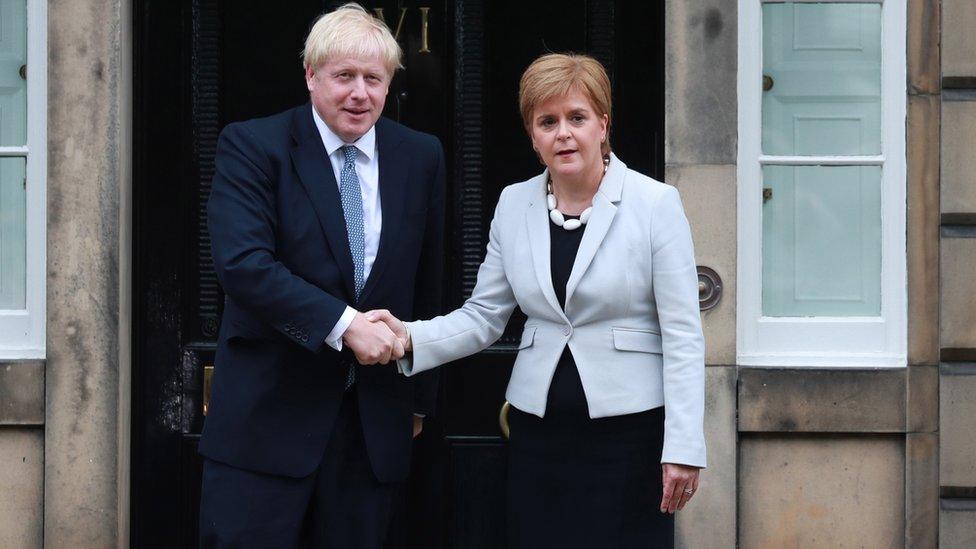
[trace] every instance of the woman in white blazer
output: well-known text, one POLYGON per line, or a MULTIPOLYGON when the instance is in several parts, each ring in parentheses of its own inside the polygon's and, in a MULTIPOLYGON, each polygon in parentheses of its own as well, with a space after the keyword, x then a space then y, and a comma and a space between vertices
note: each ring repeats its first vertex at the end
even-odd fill
POLYGON ((588 56, 553 54, 540 57, 527 68, 520 82, 520 111, 535 150, 547 169, 540 175, 503 189, 491 224, 489 245, 473 293, 460 309, 433 319, 403 324, 384 311, 372 311, 367 318, 388 322, 412 353, 397 364, 409 376, 483 350, 500 337, 516 304, 528 316, 505 397, 510 403, 509 531, 511 547, 670 547, 673 543, 673 514, 690 500, 698 486, 698 470, 706 465, 703 429, 704 399, 704 347, 699 315, 697 277, 690 230, 676 189, 631 170, 610 151, 610 82, 601 64, 588 56))

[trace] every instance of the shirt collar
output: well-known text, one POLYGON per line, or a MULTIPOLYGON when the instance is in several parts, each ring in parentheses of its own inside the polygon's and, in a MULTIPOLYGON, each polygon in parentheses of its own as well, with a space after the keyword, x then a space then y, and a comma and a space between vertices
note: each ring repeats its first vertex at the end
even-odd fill
POLYGON ((315 124, 318 130, 328 155, 332 155, 337 150, 344 146, 349 145, 354 146, 371 161, 375 154, 375 125, 369 129, 366 133, 353 143, 347 143, 334 133, 319 115, 313 106, 312 111, 315 124))

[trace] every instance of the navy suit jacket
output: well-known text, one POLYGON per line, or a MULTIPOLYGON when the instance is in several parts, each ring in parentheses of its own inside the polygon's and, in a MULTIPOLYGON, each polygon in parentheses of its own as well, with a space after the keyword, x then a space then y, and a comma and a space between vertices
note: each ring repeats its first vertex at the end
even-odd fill
POLYGON ((243 469, 300 478, 313 472, 322 460, 343 395, 347 366, 355 365, 360 415, 370 463, 380 481, 401 481, 408 475, 413 412, 432 413, 437 382, 433 377, 418 383, 399 375, 393 365, 359 366, 348 348, 339 353, 323 342, 348 305, 362 311, 384 307, 401 319, 426 318, 439 313, 442 277, 445 168, 443 149, 437 139, 381 117, 376 126, 379 169, 379 188, 383 220, 377 256, 359 300, 355 300, 353 267, 337 183, 308 104, 275 115, 228 125, 218 139, 213 183, 208 205, 208 224, 216 273, 226 295, 209 408, 199 449, 204 456, 243 469))

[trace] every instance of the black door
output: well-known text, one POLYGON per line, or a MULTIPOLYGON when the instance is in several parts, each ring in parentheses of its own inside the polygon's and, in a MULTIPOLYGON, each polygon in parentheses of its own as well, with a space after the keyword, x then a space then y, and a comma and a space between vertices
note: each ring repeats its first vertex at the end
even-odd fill
MULTIPOLYGON (((143 0, 135 8, 134 173, 134 282, 132 464, 132 546, 194 547, 201 461, 195 451, 205 412, 204 393, 219 321, 222 295, 212 270, 204 213, 217 135, 226 123, 278 112, 307 100, 299 54, 312 19, 338 3, 313 0, 270 2, 259 0, 143 0)), ((445 302, 449 308, 460 305, 472 289, 486 241, 487 229, 500 189, 541 171, 519 118, 516 100, 518 77, 531 60, 545 51, 587 52, 607 65, 614 87, 613 145, 627 165, 660 179, 663 175, 663 2, 591 1, 534 2, 506 0, 363 2, 397 30, 406 68, 393 79, 385 115, 440 137, 449 160, 445 302)), ((497 420, 523 319, 517 313, 503 339, 490 349, 443 369, 438 416, 429 421, 415 448, 414 471, 390 534, 390 547, 505 547, 505 449, 497 420)))

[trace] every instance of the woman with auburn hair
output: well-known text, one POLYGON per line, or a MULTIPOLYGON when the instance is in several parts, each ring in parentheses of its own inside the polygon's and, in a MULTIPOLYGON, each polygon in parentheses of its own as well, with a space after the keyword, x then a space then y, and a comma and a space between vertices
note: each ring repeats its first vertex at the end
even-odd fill
POLYGON ((697 490, 699 469, 705 466, 704 415, 704 345, 699 313, 697 276, 690 230, 676 189, 629 169, 610 151, 611 85, 603 66, 587 55, 549 54, 536 59, 520 78, 519 107, 531 144, 546 168, 540 175, 503 189, 491 225, 487 253, 471 296, 460 308, 444 316, 405 324, 383 311, 372 311, 366 318, 387 322, 411 353, 398 363, 403 374, 413 375, 482 350, 500 337, 516 304, 528 316, 506 394, 511 405, 508 522, 511 547, 669 547, 673 545, 673 513, 685 506, 697 490))

